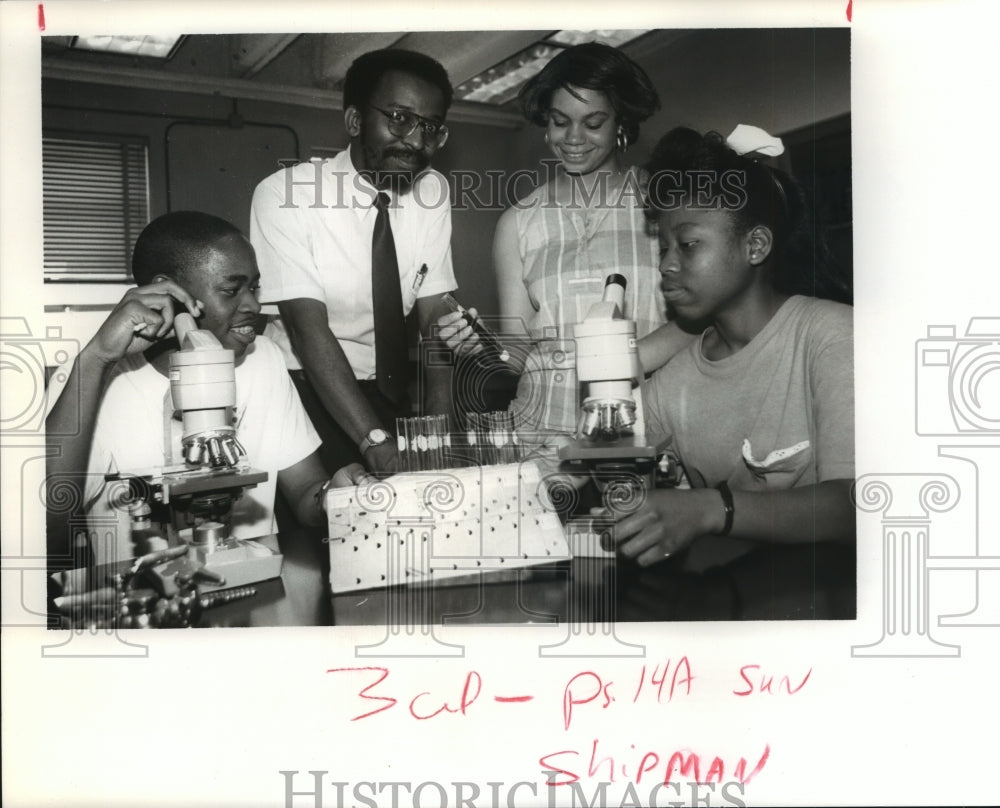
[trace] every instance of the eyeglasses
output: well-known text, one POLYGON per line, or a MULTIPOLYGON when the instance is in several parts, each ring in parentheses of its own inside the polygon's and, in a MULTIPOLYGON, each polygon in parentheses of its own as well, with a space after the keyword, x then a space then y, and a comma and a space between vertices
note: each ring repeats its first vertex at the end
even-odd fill
POLYGON ((395 137, 405 138, 414 132, 419 126, 424 137, 435 140, 437 148, 443 146, 448 137, 449 130, 446 124, 439 123, 411 112, 397 109, 391 110, 385 110, 369 104, 369 107, 383 114, 388 120, 388 130, 395 137))

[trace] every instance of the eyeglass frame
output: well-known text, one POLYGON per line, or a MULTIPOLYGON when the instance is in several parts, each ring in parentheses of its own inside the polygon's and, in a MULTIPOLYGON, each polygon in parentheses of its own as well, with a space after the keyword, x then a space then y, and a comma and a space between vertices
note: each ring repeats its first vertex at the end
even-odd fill
POLYGON ((390 121, 387 125, 391 134, 395 137, 402 138, 409 137, 420 125, 422 133, 425 137, 433 137, 436 141, 436 149, 444 146, 448 138, 450 130, 444 122, 440 123, 407 110, 396 109, 392 110, 386 110, 371 104, 366 105, 382 114, 390 121), (393 131, 394 115, 406 116, 414 120, 413 126, 406 133, 393 131), (433 134, 428 133, 425 128, 429 126, 434 128, 433 134))

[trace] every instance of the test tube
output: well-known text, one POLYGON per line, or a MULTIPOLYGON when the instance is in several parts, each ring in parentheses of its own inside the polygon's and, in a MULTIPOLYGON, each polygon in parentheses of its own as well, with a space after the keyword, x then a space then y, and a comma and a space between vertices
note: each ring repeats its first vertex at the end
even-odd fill
POLYGON ((488 452, 488 461, 491 466, 498 462, 498 448, 495 425, 492 412, 483 413, 484 442, 488 452))
POLYGON ((437 418, 439 438, 440 442, 441 460, 439 468, 444 469, 451 467, 451 444, 449 420, 447 414, 439 414, 437 418))
POLYGON ((504 413, 499 411, 491 413, 491 419, 493 423, 494 435, 494 439, 498 452, 498 462, 506 464, 510 462, 509 442, 505 422, 504 413))
POLYGON ((475 461, 477 465, 481 466, 486 464, 485 451, 482 440, 482 421, 480 413, 472 413, 470 436, 470 442, 475 449, 475 461))
POLYGON ((441 445, 439 419, 435 416, 427 416, 428 442, 428 446, 430 461, 430 467, 434 470, 440 470, 442 466, 441 453, 441 445))
POLYGON ((415 452, 417 459, 417 466, 418 470, 425 470, 427 466, 427 437, 425 433, 425 426, 420 418, 412 419, 415 448, 415 452))
POLYGON ((507 422, 511 437, 511 443, 513 448, 514 460, 515 462, 519 462, 522 458, 522 452, 515 425, 513 413, 507 410, 507 422))
POLYGON ((408 445, 406 431, 406 418, 397 417, 395 422, 396 426, 398 464, 400 471, 410 471, 408 445))

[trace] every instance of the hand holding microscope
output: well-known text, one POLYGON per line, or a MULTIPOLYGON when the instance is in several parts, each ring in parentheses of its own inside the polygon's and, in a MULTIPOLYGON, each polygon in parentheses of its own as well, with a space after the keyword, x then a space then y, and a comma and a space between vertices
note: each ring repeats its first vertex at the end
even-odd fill
POLYGON ((235 414, 236 397, 234 356, 210 331, 197 329, 191 314, 181 313, 174 318, 174 329, 181 349, 169 356, 170 400, 164 429, 169 435, 170 419, 180 413, 181 435, 180 446, 170 448, 179 460, 154 469, 122 471, 107 475, 107 482, 118 482, 121 493, 117 503, 119 546, 130 544, 135 563, 105 565, 96 591, 76 593, 85 583, 64 587, 64 597, 55 599, 57 608, 71 614, 82 609, 132 627, 136 615, 154 616, 167 609, 153 625, 186 625, 204 608, 256 593, 249 585, 280 576, 283 557, 258 541, 239 539, 231 534, 233 507, 245 490, 265 481, 268 473, 253 469, 236 433, 235 414))

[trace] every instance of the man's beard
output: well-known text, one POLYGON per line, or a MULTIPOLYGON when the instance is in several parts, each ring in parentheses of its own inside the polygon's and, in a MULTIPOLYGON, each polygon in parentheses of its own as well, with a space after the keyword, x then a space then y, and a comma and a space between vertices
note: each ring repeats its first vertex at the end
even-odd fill
POLYGON ((397 147, 391 147, 382 151, 378 160, 369 161, 376 166, 371 173, 373 184, 378 188, 390 189, 398 193, 407 193, 419 176, 429 167, 430 161, 423 153, 397 147), (386 164, 395 156, 412 159, 414 165, 410 168, 387 168, 386 164))

